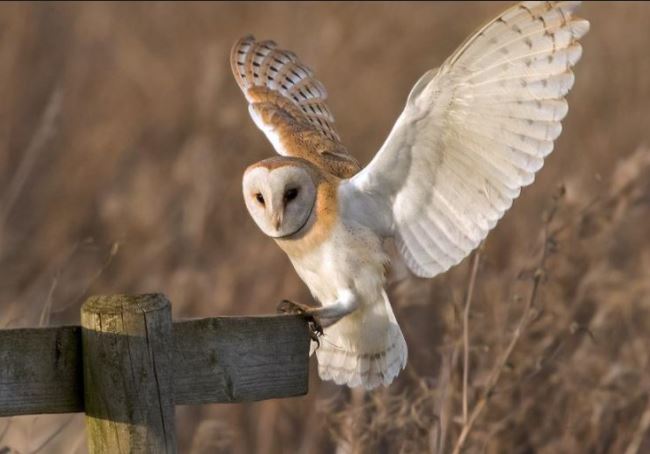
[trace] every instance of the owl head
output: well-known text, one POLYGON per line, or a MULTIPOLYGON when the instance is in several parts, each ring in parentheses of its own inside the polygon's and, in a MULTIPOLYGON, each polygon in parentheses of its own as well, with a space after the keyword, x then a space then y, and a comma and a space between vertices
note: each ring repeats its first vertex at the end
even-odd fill
POLYGON ((276 157, 259 162, 248 168, 243 176, 243 194, 248 211, 260 229, 268 236, 274 238, 283 238, 299 232, 309 221, 316 201, 317 187, 317 181, 315 173, 308 163, 301 159, 282 157, 276 157))

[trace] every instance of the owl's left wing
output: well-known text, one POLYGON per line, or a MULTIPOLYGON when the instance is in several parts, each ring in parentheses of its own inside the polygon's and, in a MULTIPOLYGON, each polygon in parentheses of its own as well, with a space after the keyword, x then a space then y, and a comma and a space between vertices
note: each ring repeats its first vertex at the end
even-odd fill
POLYGON ((589 29, 588 21, 572 17, 578 2, 524 2, 507 10, 472 36, 436 71, 427 72, 416 84, 409 95, 406 106, 381 149, 366 168, 342 184, 340 192, 345 216, 370 225, 383 234, 392 235, 409 268, 419 276, 430 277, 445 271, 468 255, 486 236, 520 193, 521 188, 531 183, 561 131, 561 121, 568 111, 565 96, 573 85, 574 77, 571 68, 581 56, 581 47, 578 41, 589 29))
POLYGON ((255 123, 264 133, 279 154, 307 159, 326 171, 342 178, 353 176, 359 169, 358 163, 348 152, 342 143, 334 125, 334 118, 326 104, 327 93, 323 84, 314 77, 312 71, 298 60, 294 53, 278 48, 274 41, 257 42, 254 37, 248 36, 239 40, 232 48, 230 59, 232 72, 239 86, 249 102, 249 112, 255 123))

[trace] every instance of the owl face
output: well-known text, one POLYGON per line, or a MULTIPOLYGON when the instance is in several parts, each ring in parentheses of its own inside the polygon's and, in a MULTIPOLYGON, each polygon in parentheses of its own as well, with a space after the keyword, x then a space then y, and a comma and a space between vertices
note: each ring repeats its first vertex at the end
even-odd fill
POLYGON ((243 194, 248 211, 260 229, 267 235, 273 238, 282 238, 298 232, 308 221, 316 201, 316 186, 310 172, 306 169, 298 166, 288 165, 274 168, 258 165, 247 170, 243 179, 243 194))

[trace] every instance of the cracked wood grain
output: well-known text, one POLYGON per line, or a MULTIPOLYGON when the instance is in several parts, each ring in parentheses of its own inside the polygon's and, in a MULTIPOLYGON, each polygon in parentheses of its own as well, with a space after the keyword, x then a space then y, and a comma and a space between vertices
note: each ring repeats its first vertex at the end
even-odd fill
POLYGON ((82 307, 82 335, 84 399, 89 450, 90 454, 119 453, 177 453, 174 423, 173 366, 173 346, 171 312, 170 304, 163 295, 153 294, 133 296, 121 295, 89 298, 82 307))

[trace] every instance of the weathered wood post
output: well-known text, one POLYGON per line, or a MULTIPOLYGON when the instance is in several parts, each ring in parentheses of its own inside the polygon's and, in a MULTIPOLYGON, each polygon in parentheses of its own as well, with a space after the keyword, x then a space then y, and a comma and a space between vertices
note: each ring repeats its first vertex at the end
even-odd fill
POLYGON ((173 349, 172 324, 170 302, 162 295, 152 294, 135 296, 126 295, 91 297, 84 304, 81 311, 84 393, 84 400, 89 450, 91 454, 126 453, 176 453, 174 418, 173 373, 173 349))
POLYGON ((163 295, 120 296, 91 297, 82 306, 82 326, 0 329, 0 417, 30 414, 85 412, 90 454, 125 453, 176 453, 174 419, 174 406, 246 402, 303 395, 308 393, 310 334, 307 322, 299 315, 213 317, 172 322, 170 304, 163 295))

